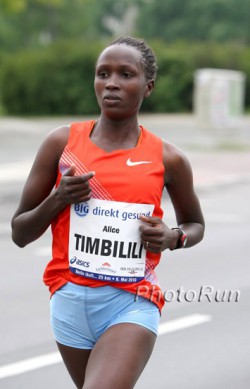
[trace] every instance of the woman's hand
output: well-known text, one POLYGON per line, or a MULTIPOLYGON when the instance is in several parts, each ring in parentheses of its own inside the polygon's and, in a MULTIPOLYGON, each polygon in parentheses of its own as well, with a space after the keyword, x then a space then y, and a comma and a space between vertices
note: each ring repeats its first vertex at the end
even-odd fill
POLYGON ((59 185, 57 189, 57 197, 62 203, 66 205, 79 203, 84 202, 90 200, 91 194, 91 189, 89 184, 89 180, 95 176, 95 172, 89 172, 83 175, 75 176, 76 168, 73 164, 65 173, 61 178, 59 185))
POLYGON ((178 232, 169 228, 160 218, 155 217, 151 217, 141 216, 140 218, 143 223, 139 228, 140 233, 141 235, 141 239, 143 243, 146 250, 155 253, 160 253, 166 249, 172 249, 176 247, 179 236, 178 232))

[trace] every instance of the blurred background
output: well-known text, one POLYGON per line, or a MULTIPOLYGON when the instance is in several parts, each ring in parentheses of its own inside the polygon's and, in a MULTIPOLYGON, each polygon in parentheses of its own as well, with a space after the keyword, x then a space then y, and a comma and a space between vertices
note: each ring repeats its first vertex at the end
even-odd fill
POLYGON ((95 60, 99 52, 107 43, 121 35, 132 35, 145 38, 154 49, 157 55, 159 64, 159 74, 156 88, 152 98, 145 101, 142 111, 151 112, 191 112, 193 105, 193 90, 194 72, 200 68, 210 68, 231 69, 243 72, 246 76, 246 91, 245 100, 246 108, 250 109, 250 28, 249 24, 250 4, 249 0, 205 0, 201 1, 193 0, 178 1, 173 0, 93 0, 0 0, 0 97, 2 113, 24 115, 70 114, 77 115, 98 113, 92 86, 95 60))
MULTIPOLYGON (((39 240, 22 249, 17 248, 11 240, 10 220, 18 204, 23 186, 39 146, 49 131, 58 126, 99 116, 93 88, 95 60, 107 43, 122 35, 130 35, 144 38, 154 50, 158 58, 159 70, 154 93, 143 104, 140 120, 148 129, 183 149, 192 164, 195 185, 206 220, 206 232, 204 240, 192 249, 164 253, 157 272, 167 299, 162 314, 159 337, 153 354, 135 389, 248 389, 250 385, 249 357, 250 353, 250 294, 248 241, 250 236, 249 220, 250 176, 250 6, 249 0, 88 0, 0 0, 0 257, 1 261, 0 292, 0 389, 74 388, 56 348, 49 324, 49 294, 42 282, 43 271, 51 255, 51 238, 49 230, 39 240), (197 299, 202 289, 211 291, 210 296, 197 299), (181 301, 177 299, 179 289, 183 291, 181 301)), ((168 194, 163 195, 164 221, 171 227, 177 225, 168 194)))

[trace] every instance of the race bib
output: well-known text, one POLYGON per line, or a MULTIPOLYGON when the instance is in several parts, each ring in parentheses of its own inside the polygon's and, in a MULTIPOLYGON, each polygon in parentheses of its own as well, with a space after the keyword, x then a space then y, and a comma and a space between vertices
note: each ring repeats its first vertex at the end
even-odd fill
POLYGON ((87 202, 71 205, 70 216, 69 257, 69 269, 75 274, 97 280, 113 282, 138 282, 144 278, 146 257, 146 252, 141 241, 139 233, 139 226, 143 223, 139 220, 141 215, 152 216, 154 205, 119 202, 95 199, 93 198, 87 202))

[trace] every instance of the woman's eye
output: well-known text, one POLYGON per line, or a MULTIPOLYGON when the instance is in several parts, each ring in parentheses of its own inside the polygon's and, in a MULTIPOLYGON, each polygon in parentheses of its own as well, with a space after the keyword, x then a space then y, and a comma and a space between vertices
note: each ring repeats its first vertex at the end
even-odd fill
POLYGON ((98 73, 98 76, 102 78, 107 78, 108 77, 108 73, 106 72, 102 72, 98 73))
POLYGON ((132 76, 132 74, 127 72, 123 72, 122 74, 124 78, 131 78, 132 76))

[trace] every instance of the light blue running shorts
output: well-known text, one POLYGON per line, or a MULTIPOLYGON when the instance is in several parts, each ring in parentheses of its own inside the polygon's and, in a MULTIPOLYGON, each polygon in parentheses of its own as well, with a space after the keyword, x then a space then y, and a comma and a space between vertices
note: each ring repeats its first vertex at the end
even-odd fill
POLYGON ((86 287, 71 283, 68 283, 52 295, 50 302, 50 314, 51 324, 56 341, 61 344, 72 347, 82 349, 92 349, 97 341, 104 331, 113 325, 120 323, 134 323, 145 327, 153 332, 157 335, 158 328, 160 317, 159 309, 154 303, 142 297, 138 296, 126 291, 109 286, 95 287, 97 288, 86 287))

